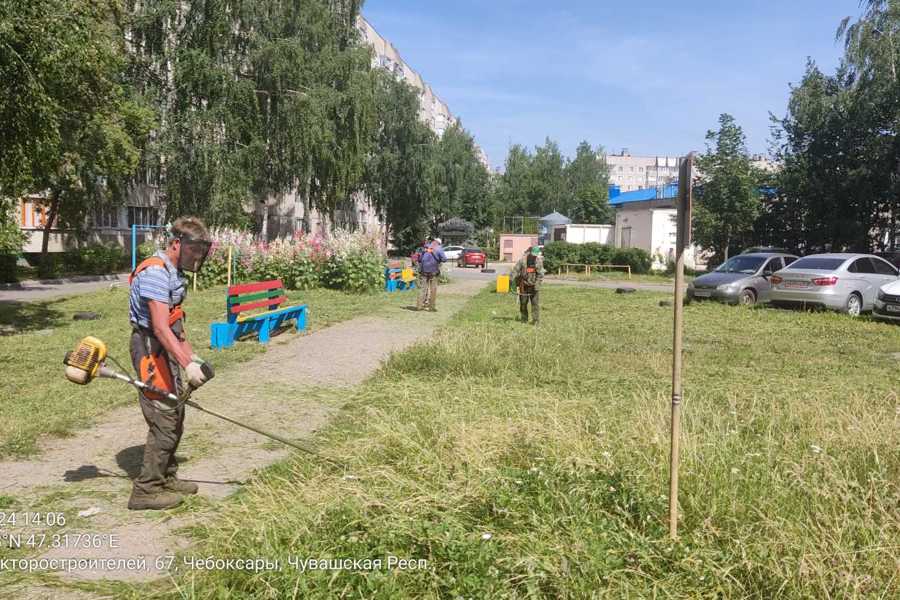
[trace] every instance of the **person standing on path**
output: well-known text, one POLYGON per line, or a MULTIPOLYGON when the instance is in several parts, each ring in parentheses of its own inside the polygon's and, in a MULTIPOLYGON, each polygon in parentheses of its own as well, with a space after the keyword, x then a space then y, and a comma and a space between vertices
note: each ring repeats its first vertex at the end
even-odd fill
POLYGON ((440 264, 447 261, 440 238, 435 238, 432 243, 424 248, 419 261, 422 280, 417 299, 417 309, 422 311, 425 306, 432 312, 436 312, 436 301, 438 280, 440 276, 440 264))
MULTIPOLYGON (((194 390, 203 385, 207 379, 202 370, 203 361, 194 352, 185 336, 183 303, 188 289, 184 271, 198 273, 211 247, 208 231, 200 219, 182 216, 167 228, 166 248, 140 263, 130 277, 129 316, 132 328, 130 348, 133 365, 141 380, 165 391, 179 395, 183 393, 184 381, 194 390)), ((182 502, 183 494, 195 494, 198 490, 197 484, 178 479, 175 454, 182 436, 185 413, 184 403, 173 403, 162 395, 149 392, 139 392, 139 401, 148 429, 140 475, 134 481, 128 508, 134 510, 158 510, 174 507, 182 502)))
POLYGON ((533 245, 513 267, 512 275, 517 288, 519 301, 520 313, 522 322, 527 323, 529 318, 528 309, 529 302, 531 303, 533 324, 538 326, 540 313, 539 289, 545 274, 541 248, 533 245))

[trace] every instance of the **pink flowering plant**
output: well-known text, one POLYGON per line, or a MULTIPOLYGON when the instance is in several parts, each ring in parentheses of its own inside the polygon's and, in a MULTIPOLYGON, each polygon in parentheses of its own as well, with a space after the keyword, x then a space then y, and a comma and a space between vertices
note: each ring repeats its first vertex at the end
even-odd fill
POLYGON ((280 279, 288 289, 308 289, 324 285, 333 288, 356 292, 365 292, 380 288, 383 284, 383 274, 386 249, 379 235, 337 230, 326 236, 296 233, 290 237, 279 238, 267 243, 259 241, 248 233, 225 229, 211 231, 213 243, 208 259, 200 274, 199 283, 205 287, 225 284, 227 280, 228 262, 228 247, 232 249, 232 283, 280 279))

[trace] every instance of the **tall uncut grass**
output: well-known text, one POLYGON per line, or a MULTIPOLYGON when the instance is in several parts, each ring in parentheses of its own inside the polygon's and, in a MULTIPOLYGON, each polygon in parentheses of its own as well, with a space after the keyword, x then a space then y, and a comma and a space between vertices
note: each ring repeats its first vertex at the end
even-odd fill
POLYGON ((700 304, 687 307, 680 540, 668 540, 666 522, 671 309, 658 307, 658 294, 616 295, 605 290, 545 288, 541 329, 516 323, 512 300, 485 292, 433 340, 395 356, 379 374, 348 397, 345 411, 318 441, 323 453, 343 463, 343 469, 300 455, 267 471, 230 504, 223 517, 196 531, 199 541, 191 556, 278 558, 284 568, 256 573, 231 570, 182 572, 170 597, 215 598, 581 597, 894 598, 900 594, 900 457, 897 452, 900 403, 895 392, 900 328, 842 316, 700 304), (389 555, 428 560, 427 570, 297 571, 288 567, 288 558, 383 558, 389 555))

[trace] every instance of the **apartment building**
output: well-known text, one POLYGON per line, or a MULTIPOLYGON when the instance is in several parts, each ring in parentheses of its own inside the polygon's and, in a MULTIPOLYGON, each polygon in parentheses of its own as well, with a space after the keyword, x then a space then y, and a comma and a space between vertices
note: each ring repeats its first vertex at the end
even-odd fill
POLYGON ((618 186, 621 192, 626 192, 669 184, 677 179, 681 157, 671 156, 632 156, 626 148, 617 154, 609 154, 604 156, 608 169, 610 184, 618 186))

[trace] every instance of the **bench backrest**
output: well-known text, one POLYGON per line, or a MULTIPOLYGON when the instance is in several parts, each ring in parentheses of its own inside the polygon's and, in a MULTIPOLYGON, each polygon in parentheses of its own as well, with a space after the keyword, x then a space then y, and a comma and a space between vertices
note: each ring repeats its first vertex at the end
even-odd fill
POLYGON ((240 313, 260 308, 266 308, 266 310, 274 310, 287 300, 281 279, 230 286, 227 291, 226 309, 229 322, 234 322, 240 313))

